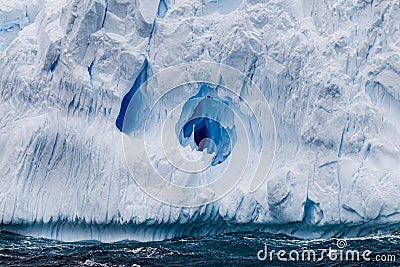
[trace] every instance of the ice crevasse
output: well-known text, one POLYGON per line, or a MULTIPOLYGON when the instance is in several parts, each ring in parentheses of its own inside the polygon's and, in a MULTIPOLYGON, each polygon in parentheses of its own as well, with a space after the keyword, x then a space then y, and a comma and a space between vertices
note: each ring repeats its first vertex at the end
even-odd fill
MULTIPOLYGON (((331 1, 323 0, 221 0, 217 1, 153 0, 56 0, 19 1, 16 5, 0 0, 0 202, 1 230, 68 241, 90 239, 109 241, 131 239, 143 241, 251 230, 258 230, 305 238, 341 236, 359 236, 398 229, 400 220, 400 167, 400 1, 366 0, 331 1), (258 86, 270 105, 276 128, 276 149, 274 162, 265 183, 255 192, 249 192, 240 184, 220 200, 200 207, 176 207, 161 203, 146 195, 137 185, 126 165, 121 139, 127 101, 148 78, 169 67, 195 61, 222 63, 243 73, 258 86)), ((190 122, 176 135, 181 145, 218 150, 214 158, 213 169, 228 163, 232 146, 238 145, 237 126, 226 112, 225 128, 213 121, 197 119, 190 122), (201 141, 205 136, 214 139, 214 147, 201 141)), ((207 89, 210 97, 219 98, 212 89, 207 89)), ((193 96, 202 92, 199 85, 193 96)))

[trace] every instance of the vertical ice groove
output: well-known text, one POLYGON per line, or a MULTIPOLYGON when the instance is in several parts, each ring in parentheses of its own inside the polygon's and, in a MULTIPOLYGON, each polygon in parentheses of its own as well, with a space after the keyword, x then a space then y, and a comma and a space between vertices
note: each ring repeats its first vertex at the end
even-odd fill
POLYGON ((105 22, 106 21, 108 8, 109 0, 105 0, 105 7, 104 14, 101 26, 101 28, 104 28, 105 22))
POLYGON ((349 118, 347 118, 345 125, 343 128, 341 136, 340 143, 338 151, 338 156, 339 158, 342 157, 343 147, 345 139, 345 135, 348 130, 349 124, 349 118))
POLYGON ((93 75, 92 77, 93 73, 93 69, 95 60, 95 58, 94 58, 88 67, 89 68, 87 68, 91 83, 93 80, 93 75))
POLYGON ((168 6, 166 2, 166 0, 160 0, 158 7, 157 14, 158 17, 160 18, 164 18, 168 10, 168 6))

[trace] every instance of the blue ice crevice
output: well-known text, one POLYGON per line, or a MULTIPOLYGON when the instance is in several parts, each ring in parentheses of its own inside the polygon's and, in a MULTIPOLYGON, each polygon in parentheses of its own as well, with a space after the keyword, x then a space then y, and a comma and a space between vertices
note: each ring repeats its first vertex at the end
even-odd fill
MULTIPOLYGON (((147 70, 148 72, 148 62, 146 58, 143 64, 135 81, 133 85, 123 98, 121 104, 119 113, 116 120, 116 126, 120 132, 129 133, 138 125, 139 116, 138 112, 127 112, 131 101, 133 97, 140 87, 147 81, 148 77, 147 70)), ((130 105, 135 106, 135 102, 130 105)))

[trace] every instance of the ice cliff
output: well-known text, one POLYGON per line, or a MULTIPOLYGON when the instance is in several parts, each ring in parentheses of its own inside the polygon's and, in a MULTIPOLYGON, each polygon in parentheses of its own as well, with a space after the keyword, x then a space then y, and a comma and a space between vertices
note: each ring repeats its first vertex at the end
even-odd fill
MULTIPOLYGON (((155 240, 192 235, 203 235, 246 230, 259 230, 306 238, 340 236, 357 236, 399 228, 400 221, 400 2, 379 0, 186 0, 59 0, 11 1, 0 0, 0 203, 1 229, 18 233, 67 240, 95 239, 105 241, 126 239, 155 240), (175 207, 160 203, 143 193, 131 176, 124 158, 121 137, 123 128, 121 121, 126 114, 126 102, 145 80, 170 66, 197 61, 207 61, 225 64, 242 72, 259 87, 270 104, 276 127, 276 150, 274 163, 265 183, 252 194, 240 185, 219 201, 195 208, 175 207)), ((228 134, 209 121, 196 121, 205 130, 199 134, 223 137, 228 134)), ((214 144, 223 150, 215 159, 213 167, 217 168, 231 155, 226 142, 214 144)), ((187 144, 193 124, 179 136, 181 145, 187 144)), ((231 125, 230 134, 234 134, 235 125, 231 125)))

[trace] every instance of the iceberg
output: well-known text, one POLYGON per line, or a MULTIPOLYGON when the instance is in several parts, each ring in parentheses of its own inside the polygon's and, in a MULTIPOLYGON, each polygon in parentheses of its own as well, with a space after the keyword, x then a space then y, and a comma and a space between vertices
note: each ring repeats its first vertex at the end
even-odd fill
MULTIPOLYGON (((94 239, 107 242, 129 239, 143 241, 257 230, 304 238, 359 236, 399 229, 400 221, 399 175, 400 147, 400 2, 377 0, 342 1, 264 0, 156 0, 66 0, 0 1, 0 177, 0 230, 67 241, 94 239), (152 100, 158 93, 157 89, 176 79, 185 78, 186 72, 165 78, 154 87, 147 85, 175 66, 193 66, 198 64, 227 66, 241 73, 257 87, 262 96, 246 105, 246 97, 257 93, 244 90, 235 98, 223 87, 233 82, 221 72, 222 82, 215 84, 196 82, 164 96, 154 108, 158 113, 150 113, 152 100), (242 168, 241 153, 248 140, 248 167, 238 183, 226 179, 230 191, 217 198, 209 191, 187 195, 174 205, 153 197, 140 186, 148 182, 150 188, 161 189, 150 174, 154 169, 172 184, 182 187, 195 186, 200 187, 215 183, 231 163, 233 176, 242 168), (170 123, 164 137, 187 159, 199 162, 187 168, 208 167, 204 173, 180 175, 170 161, 161 157, 160 122, 170 123), (276 130, 273 147, 262 146, 272 136, 260 134, 263 123, 276 130), (264 97, 269 105, 273 123, 267 110, 249 108, 262 102, 264 97), (263 151, 275 155, 272 166, 262 156, 263 151), (129 140, 129 151, 134 157, 132 169, 124 140, 129 140), (269 176, 257 176, 257 166, 264 168, 269 176), (142 130, 147 131, 148 147, 144 148, 142 130), (260 178, 254 187, 250 186, 253 177, 260 178), (140 164, 141 159, 149 160, 148 164, 140 164), (155 114, 146 121, 146 113, 155 114), (201 118, 206 114, 212 118, 201 118)), ((174 160, 177 154, 167 149, 166 153, 174 160)))

